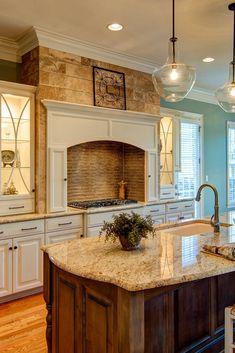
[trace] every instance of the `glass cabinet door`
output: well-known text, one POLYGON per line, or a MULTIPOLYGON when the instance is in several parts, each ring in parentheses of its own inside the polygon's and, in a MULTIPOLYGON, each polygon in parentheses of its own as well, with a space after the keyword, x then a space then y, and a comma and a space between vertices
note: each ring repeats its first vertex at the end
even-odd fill
POLYGON ((160 185, 163 186, 172 186, 174 182, 173 177, 173 119, 170 117, 165 117, 161 119, 160 128, 160 185))
POLYGON ((32 157, 31 144, 31 113, 30 108, 31 102, 30 97, 10 94, 8 93, 1 93, 1 122, 0 126, 1 132, 1 195, 25 195, 30 194, 32 189, 31 180, 31 161, 32 157))

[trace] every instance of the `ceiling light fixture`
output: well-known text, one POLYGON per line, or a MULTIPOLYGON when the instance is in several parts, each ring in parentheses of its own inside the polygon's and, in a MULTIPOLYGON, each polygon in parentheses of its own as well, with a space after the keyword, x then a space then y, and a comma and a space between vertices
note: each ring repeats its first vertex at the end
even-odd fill
POLYGON ((215 91, 215 95, 221 108, 226 112, 235 113, 235 3, 231 3, 228 7, 229 10, 234 12, 234 18, 233 39, 233 59, 229 67, 229 82, 224 84, 222 87, 218 88, 216 92, 215 91))
POLYGON ((211 57, 206 57, 203 59, 201 60, 206 63, 210 63, 214 61, 215 59, 211 57))
POLYGON ((123 25, 122 25, 118 23, 114 23, 110 24, 107 26, 109 30, 114 31, 119 31, 123 29, 123 25))
POLYGON ((176 102, 180 101, 186 97, 186 96, 192 88, 195 82, 196 76, 195 68, 192 67, 178 61, 177 38, 175 35, 175 0, 172 0, 172 36, 169 43, 169 55, 165 64, 160 68, 155 69, 152 75, 153 82, 156 90, 160 96, 169 102, 176 102))

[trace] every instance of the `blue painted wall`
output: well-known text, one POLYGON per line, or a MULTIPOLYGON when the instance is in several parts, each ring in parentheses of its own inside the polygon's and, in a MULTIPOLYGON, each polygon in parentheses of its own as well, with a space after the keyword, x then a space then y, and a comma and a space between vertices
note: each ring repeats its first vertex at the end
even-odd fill
MULTIPOLYGON (((188 99, 184 99, 183 101, 176 103, 168 103, 162 100, 161 101, 161 107, 196 113, 203 114, 204 118, 204 135, 203 139, 204 145, 204 157, 203 159, 204 165, 204 183, 206 174, 208 177, 208 182, 216 186, 219 193, 219 203, 221 212, 227 210, 226 205, 226 121, 228 120, 235 121, 235 114, 229 114, 224 112, 220 107, 213 104, 210 104, 188 99)), ((204 209, 205 215, 211 215, 213 211, 213 196, 211 191, 205 191, 204 204, 204 209)))

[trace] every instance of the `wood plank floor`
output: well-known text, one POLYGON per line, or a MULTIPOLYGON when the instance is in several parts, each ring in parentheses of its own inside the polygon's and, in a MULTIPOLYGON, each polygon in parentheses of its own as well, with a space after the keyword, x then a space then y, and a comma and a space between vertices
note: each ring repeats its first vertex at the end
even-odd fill
POLYGON ((45 334, 46 324, 45 317, 46 319, 46 311, 43 296, 39 294, 0 305, 0 353, 47 353, 45 334))

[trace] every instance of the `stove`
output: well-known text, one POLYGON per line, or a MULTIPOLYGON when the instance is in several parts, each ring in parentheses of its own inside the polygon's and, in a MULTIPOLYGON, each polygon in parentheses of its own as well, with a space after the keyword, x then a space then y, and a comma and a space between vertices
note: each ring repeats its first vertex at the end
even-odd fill
POLYGON ((69 207, 78 208, 84 209, 101 207, 116 206, 134 204, 135 204, 139 201, 127 199, 123 200, 121 199, 102 199, 100 200, 95 200, 81 201, 77 201, 69 202, 68 205, 69 207))

